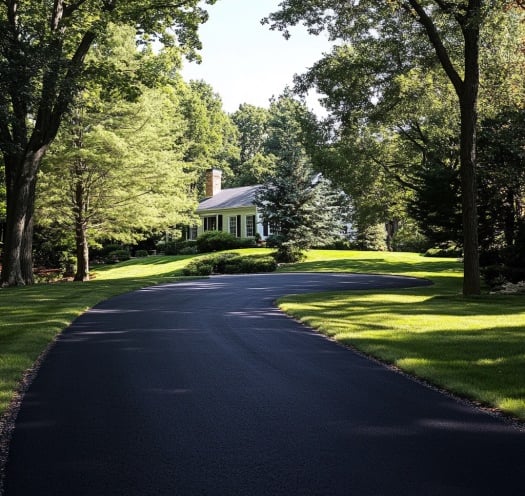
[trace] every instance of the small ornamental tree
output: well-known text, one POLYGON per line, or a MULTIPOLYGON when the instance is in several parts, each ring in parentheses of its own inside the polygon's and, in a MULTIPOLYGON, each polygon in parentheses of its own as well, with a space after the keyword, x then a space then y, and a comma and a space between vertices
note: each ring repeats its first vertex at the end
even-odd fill
POLYGON ((301 259, 305 251, 313 246, 330 242, 341 232, 346 219, 347 201, 344 195, 333 192, 328 182, 318 175, 314 175, 309 166, 304 153, 300 148, 289 149, 289 154, 278 161, 276 173, 263 185, 256 198, 256 204, 261 212, 263 220, 271 227, 277 247, 276 260, 282 263, 292 263, 301 259))

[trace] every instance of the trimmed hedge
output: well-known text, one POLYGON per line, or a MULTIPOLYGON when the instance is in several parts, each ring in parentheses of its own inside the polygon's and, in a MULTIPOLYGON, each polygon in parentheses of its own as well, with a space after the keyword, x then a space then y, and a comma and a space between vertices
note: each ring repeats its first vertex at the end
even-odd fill
POLYGON ((183 269, 184 276, 205 276, 215 274, 239 274, 269 272, 274 272, 277 268, 277 264, 274 258, 269 256, 253 257, 255 256, 242 256, 236 253, 224 253, 198 259, 191 262, 183 269))

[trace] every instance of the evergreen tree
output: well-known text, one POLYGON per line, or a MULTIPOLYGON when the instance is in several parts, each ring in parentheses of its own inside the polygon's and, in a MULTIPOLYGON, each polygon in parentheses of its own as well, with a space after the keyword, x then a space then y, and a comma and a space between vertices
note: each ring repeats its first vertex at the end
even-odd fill
POLYGON ((256 197, 256 204, 259 208, 264 222, 268 223, 272 231, 277 248, 276 258, 278 262, 289 263, 301 260, 304 251, 315 245, 324 244, 331 241, 341 232, 346 219, 345 213, 349 205, 346 197, 333 191, 328 181, 312 173, 304 152, 299 146, 289 146, 287 154, 279 159, 276 166, 276 173, 263 186, 256 197))

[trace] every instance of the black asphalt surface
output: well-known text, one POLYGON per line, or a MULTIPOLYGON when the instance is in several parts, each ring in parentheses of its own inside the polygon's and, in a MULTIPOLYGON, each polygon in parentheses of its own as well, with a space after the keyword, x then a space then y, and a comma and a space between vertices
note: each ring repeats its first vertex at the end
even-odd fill
POLYGON ((5 483, 5 496, 91 496, 298 495, 357 496, 380 495, 419 496, 524 495, 525 433, 489 415, 439 393, 356 354, 282 315, 271 303, 280 295, 331 289, 355 289, 418 284, 422 281, 363 275, 307 274, 275 274, 251 276, 223 276, 202 280, 149 288, 106 301, 77 319, 52 348, 23 401, 12 440, 5 483))

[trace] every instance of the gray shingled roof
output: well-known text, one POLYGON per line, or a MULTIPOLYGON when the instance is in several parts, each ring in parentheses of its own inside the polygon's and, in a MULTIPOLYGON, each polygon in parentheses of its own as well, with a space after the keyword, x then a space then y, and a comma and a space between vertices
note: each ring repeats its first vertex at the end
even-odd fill
POLYGON ((256 185, 254 186, 250 186, 224 189, 212 197, 211 197, 200 202, 196 212, 211 210, 239 208, 253 206, 256 192, 262 185, 256 185))

